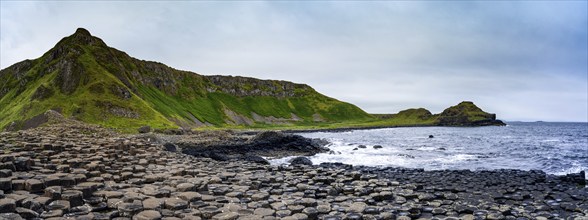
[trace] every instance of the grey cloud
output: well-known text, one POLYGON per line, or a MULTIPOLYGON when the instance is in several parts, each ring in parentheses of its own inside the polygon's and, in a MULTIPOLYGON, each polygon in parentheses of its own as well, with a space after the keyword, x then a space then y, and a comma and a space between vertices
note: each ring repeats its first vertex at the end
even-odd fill
POLYGON ((393 112, 412 107, 425 107, 436 113, 463 100, 470 100, 508 120, 529 120, 588 121, 588 71, 587 2, 386 2, 175 2, 171 4, 158 2, 2 2, 0 43, 1 47, 0 67, 4 68, 20 60, 37 57, 50 48, 62 37, 70 34, 79 26, 84 26, 112 46, 140 59, 156 60, 177 68, 205 74, 227 74, 286 80, 309 84, 324 94, 356 104, 367 111, 376 113, 393 112))

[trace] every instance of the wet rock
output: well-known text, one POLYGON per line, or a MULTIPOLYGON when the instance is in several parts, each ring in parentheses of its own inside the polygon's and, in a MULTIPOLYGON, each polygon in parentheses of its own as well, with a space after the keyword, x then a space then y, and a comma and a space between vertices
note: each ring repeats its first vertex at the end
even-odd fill
POLYGON ((349 213, 345 215, 343 219, 346 220, 362 220, 363 218, 363 216, 361 214, 357 213, 349 213))
POLYGON ((89 205, 82 205, 80 206, 72 207, 66 215, 69 217, 78 216, 83 216, 88 214, 92 211, 92 207, 89 205))
POLYGON ((242 159, 246 161, 252 162, 256 163, 269 165, 270 164, 267 160, 260 156, 254 155, 245 155, 242 159))
POLYGON ((52 202, 47 206, 48 211, 49 210, 60 210, 66 213, 69 212, 69 211, 71 207, 70 202, 65 200, 57 200, 52 202))
POLYGON ((40 217, 45 219, 49 218, 60 217, 64 215, 64 214, 63 210, 58 209, 56 210, 51 210, 45 211, 40 214, 40 217))
POLYGON ((310 166, 312 165, 312 161, 306 157, 297 157, 290 160, 290 165, 306 165, 310 166))
POLYGON ((379 145, 374 145, 373 148, 376 149, 380 149, 384 147, 380 145, 379 145))

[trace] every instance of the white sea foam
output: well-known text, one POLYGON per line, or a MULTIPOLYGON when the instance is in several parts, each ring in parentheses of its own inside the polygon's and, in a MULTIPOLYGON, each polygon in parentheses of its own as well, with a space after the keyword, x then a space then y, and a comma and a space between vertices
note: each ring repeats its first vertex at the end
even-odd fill
MULTIPOLYGON (((440 127, 406 128, 398 128, 367 130, 360 130, 336 133, 323 132, 311 133, 302 133, 301 135, 312 138, 324 138, 333 143, 328 146, 334 153, 323 153, 310 157, 311 161, 315 164, 326 162, 338 162, 354 165, 377 166, 389 166, 413 168, 423 168, 427 170, 452 169, 486 170, 497 169, 520 169, 524 170, 539 169, 551 174, 563 174, 576 173, 588 169, 588 163, 586 159, 588 155, 588 140, 584 137, 588 131, 587 123, 580 124, 566 123, 555 124, 545 123, 516 123, 512 126, 500 127, 458 128, 440 127), (382 149, 374 149, 373 145, 382 145, 382 149), (364 144, 367 148, 358 148, 364 144), (427 138, 432 134, 435 138, 427 138)), ((291 157, 274 160, 270 160, 272 164, 286 164, 291 157)))

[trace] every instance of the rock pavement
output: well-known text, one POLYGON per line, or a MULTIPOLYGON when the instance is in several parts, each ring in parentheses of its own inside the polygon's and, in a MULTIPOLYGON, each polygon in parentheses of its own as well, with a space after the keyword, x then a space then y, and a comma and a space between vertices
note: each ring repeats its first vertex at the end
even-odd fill
POLYGON ((218 161, 207 158, 197 158, 177 152, 167 151, 165 146, 134 136, 121 135, 96 127, 78 124, 74 125, 54 125, 23 131, 0 134, 0 219, 134 219, 138 220, 163 219, 343 219, 588 219, 588 190, 569 178, 551 176, 539 171, 524 171, 508 170, 479 172, 465 171, 426 171, 415 169, 353 167, 341 164, 275 166, 245 161, 218 161))

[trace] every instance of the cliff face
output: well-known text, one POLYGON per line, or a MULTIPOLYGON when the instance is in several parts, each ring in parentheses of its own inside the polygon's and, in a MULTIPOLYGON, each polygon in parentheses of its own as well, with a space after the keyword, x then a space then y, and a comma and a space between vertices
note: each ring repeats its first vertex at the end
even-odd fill
POLYGON ((206 76, 204 77, 212 83, 206 88, 208 92, 221 92, 240 97, 253 96, 269 96, 282 98, 301 97, 315 92, 310 86, 303 84, 298 84, 286 81, 270 80, 261 80, 253 78, 236 76, 206 76))
POLYGON ((135 59, 123 52, 107 46, 101 39, 93 36, 86 30, 80 28, 74 34, 59 41, 56 46, 39 58, 20 62, 0 71, 0 123, 0 130, 9 125, 13 128, 20 128, 28 120, 51 109, 59 112, 65 116, 91 123, 95 123, 116 128, 134 128, 144 125, 163 128, 180 126, 185 127, 238 125, 254 126, 278 122, 282 124, 297 123, 313 123, 318 116, 325 122, 338 122, 348 120, 362 120, 373 118, 357 107, 320 94, 307 85, 275 80, 262 80, 244 77, 220 76, 204 76, 191 72, 177 70, 160 63, 135 59))

